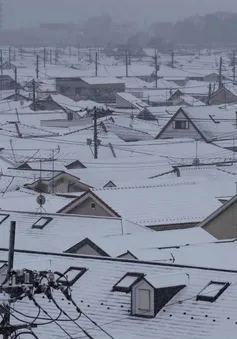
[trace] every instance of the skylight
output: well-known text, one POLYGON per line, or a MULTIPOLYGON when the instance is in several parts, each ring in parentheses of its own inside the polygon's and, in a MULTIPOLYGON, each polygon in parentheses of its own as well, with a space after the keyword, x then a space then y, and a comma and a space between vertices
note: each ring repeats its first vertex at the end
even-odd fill
POLYGON ((144 277, 144 274, 142 273, 127 273, 113 286, 112 291, 116 291, 128 293, 130 292, 133 285, 135 283, 144 277))
POLYGON ((218 282, 212 281, 197 295, 196 300, 200 300, 205 301, 212 302, 216 301, 223 292, 227 289, 230 284, 226 282, 218 282))
POLYGON ((36 221, 32 226, 32 228, 42 229, 54 218, 48 217, 42 217, 36 221))
POLYGON ((71 267, 69 268, 62 274, 66 277, 60 277, 58 280, 58 282, 63 283, 61 284, 72 286, 87 270, 86 268, 76 267, 71 267))
POLYGON ((9 214, 0 214, 0 224, 2 224, 9 216, 9 214))

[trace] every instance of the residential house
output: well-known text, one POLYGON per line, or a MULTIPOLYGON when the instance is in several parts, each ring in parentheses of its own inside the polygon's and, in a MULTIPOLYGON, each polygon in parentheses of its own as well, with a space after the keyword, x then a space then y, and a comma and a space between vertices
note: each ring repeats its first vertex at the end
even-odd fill
POLYGON ((130 109, 141 110, 145 108, 145 107, 149 107, 149 105, 140 99, 133 95, 132 94, 123 92, 124 93, 116 93, 116 108, 119 109, 130 109))
POLYGON ((236 215, 237 201, 237 195, 226 202, 215 211, 205 218, 199 225, 201 227, 212 235, 218 239, 233 239, 237 238, 237 221, 235 215, 236 215))
POLYGON ((209 185, 207 181, 191 180, 186 180, 179 178, 159 182, 155 184, 150 180, 148 180, 152 183, 141 186, 130 185, 111 188, 96 189, 81 194, 73 201, 58 211, 58 213, 85 215, 104 216, 113 218, 121 216, 140 225, 149 227, 158 231, 162 230, 186 228, 195 226, 206 217, 217 209, 222 204, 215 196, 215 192, 207 191, 209 185))
POLYGON ((72 175, 64 172, 60 172, 56 174, 48 172, 47 171, 48 176, 47 178, 43 177, 44 178, 38 178, 37 180, 32 183, 28 183, 24 185, 24 186, 37 192, 46 193, 61 193, 80 192, 84 192, 91 188, 90 186, 81 182, 79 178, 72 175))
POLYGON ((58 92, 75 100, 92 100, 98 102, 111 103, 115 102, 116 93, 125 91, 125 83, 121 80, 114 77, 81 77, 75 76, 73 77, 56 77, 56 89, 58 92))
MULTIPOLYGON (((34 297, 44 311, 45 325, 31 329, 40 338, 47 338, 49 334, 52 339, 63 337, 82 337, 87 336, 104 339, 109 336, 118 339, 132 339, 144 337, 151 339, 157 338, 157 332, 161 339, 174 339, 174 332, 177 339, 189 339, 191 335, 197 339, 223 338, 228 334, 228 339, 236 339, 236 307, 237 291, 236 280, 237 270, 220 269, 163 263, 145 262, 145 261, 90 257, 66 254, 46 253, 39 251, 32 251, 16 250, 14 261, 14 270, 21 270, 25 268, 35 271, 48 271, 52 266, 54 271, 66 275, 74 303, 68 301, 60 289, 53 292, 53 300, 49 300, 44 294, 38 294, 34 297), (54 302, 66 313, 61 315, 54 302), (80 322, 75 320, 80 315, 80 322), (58 319, 57 323, 51 320, 58 319)), ((14 314, 23 314, 27 317, 36 316, 38 310, 32 300, 23 296, 14 303, 14 314)), ((4 266, 7 259, 6 248, 0 250, 0 260, 4 266)))
POLYGON ((19 90, 21 86, 18 83, 16 84, 14 79, 9 75, 3 75, 5 74, 1 75, 0 76, 0 89, 3 90, 12 90, 16 88, 16 85, 19 90))
POLYGON ((236 114, 234 107, 216 106, 201 106, 199 107, 183 107, 178 110, 161 130, 156 137, 156 139, 179 138, 191 138, 195 140, 203 140, 206 142, 212 142, 220 140, 232 140, 237 137, 236 114))
POLYGON ((223 86, 220 88, 212 94, 208 100, 208 104, 212 105, 216 105, 227 104, 237 103, 237 92, 236 90, 232 88, 228 88, 224 86, 223 86))

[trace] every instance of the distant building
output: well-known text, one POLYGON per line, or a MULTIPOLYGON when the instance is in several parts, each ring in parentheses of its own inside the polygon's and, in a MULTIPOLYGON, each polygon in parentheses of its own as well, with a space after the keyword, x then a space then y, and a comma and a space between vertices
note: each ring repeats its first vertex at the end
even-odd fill
POLYGON ((124 81, 120 80, 115 77, 56 77, 56 89, 58 92, 75 100, 92 100, 98 102, 111 103, 115 102, 116 98, 116 93, 121 92, 125 92, 125 85, 124 81))

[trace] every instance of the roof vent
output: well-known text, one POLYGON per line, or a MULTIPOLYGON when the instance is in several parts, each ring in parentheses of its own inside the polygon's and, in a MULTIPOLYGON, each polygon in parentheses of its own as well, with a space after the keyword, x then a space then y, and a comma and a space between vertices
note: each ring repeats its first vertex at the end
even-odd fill
POLYGON ((143 277, 138 281, 133 284, 131 288, 131 307, 132 315, 146 317, 155 317, 158 312, 176 295, 186 286, 189 284, 189 276, 181 271, 181 273, 162 275, 164 276, 153 276, 147 275, 143 277))

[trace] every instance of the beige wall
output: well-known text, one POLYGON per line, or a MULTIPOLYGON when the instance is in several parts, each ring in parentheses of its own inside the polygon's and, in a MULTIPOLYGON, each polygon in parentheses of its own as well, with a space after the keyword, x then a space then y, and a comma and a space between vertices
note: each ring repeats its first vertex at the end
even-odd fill
POLYGON ((77 254, 84 255, 100 256, 102 255, 100 254, 94 249, 89 245, 87 244, 85 245, 77 251, 76 252, 77 254))
POLYGON ((206 225, 202 228, 219 240, 224 239, 228 239, 237 238, 237 202, 235 202, 235 203, 211 221, 206 225))
POLYGON ((85 215, 96 216, 100 216, 111 217, 111 215, 102 208, 99 204, 95 203, 95 208, 92 208, 91 203, 94 202, 91 198, 88 198, 79 205, 81 206, 78 206, 73 209, 69 212, 67 213, 72 214, 85 215))

